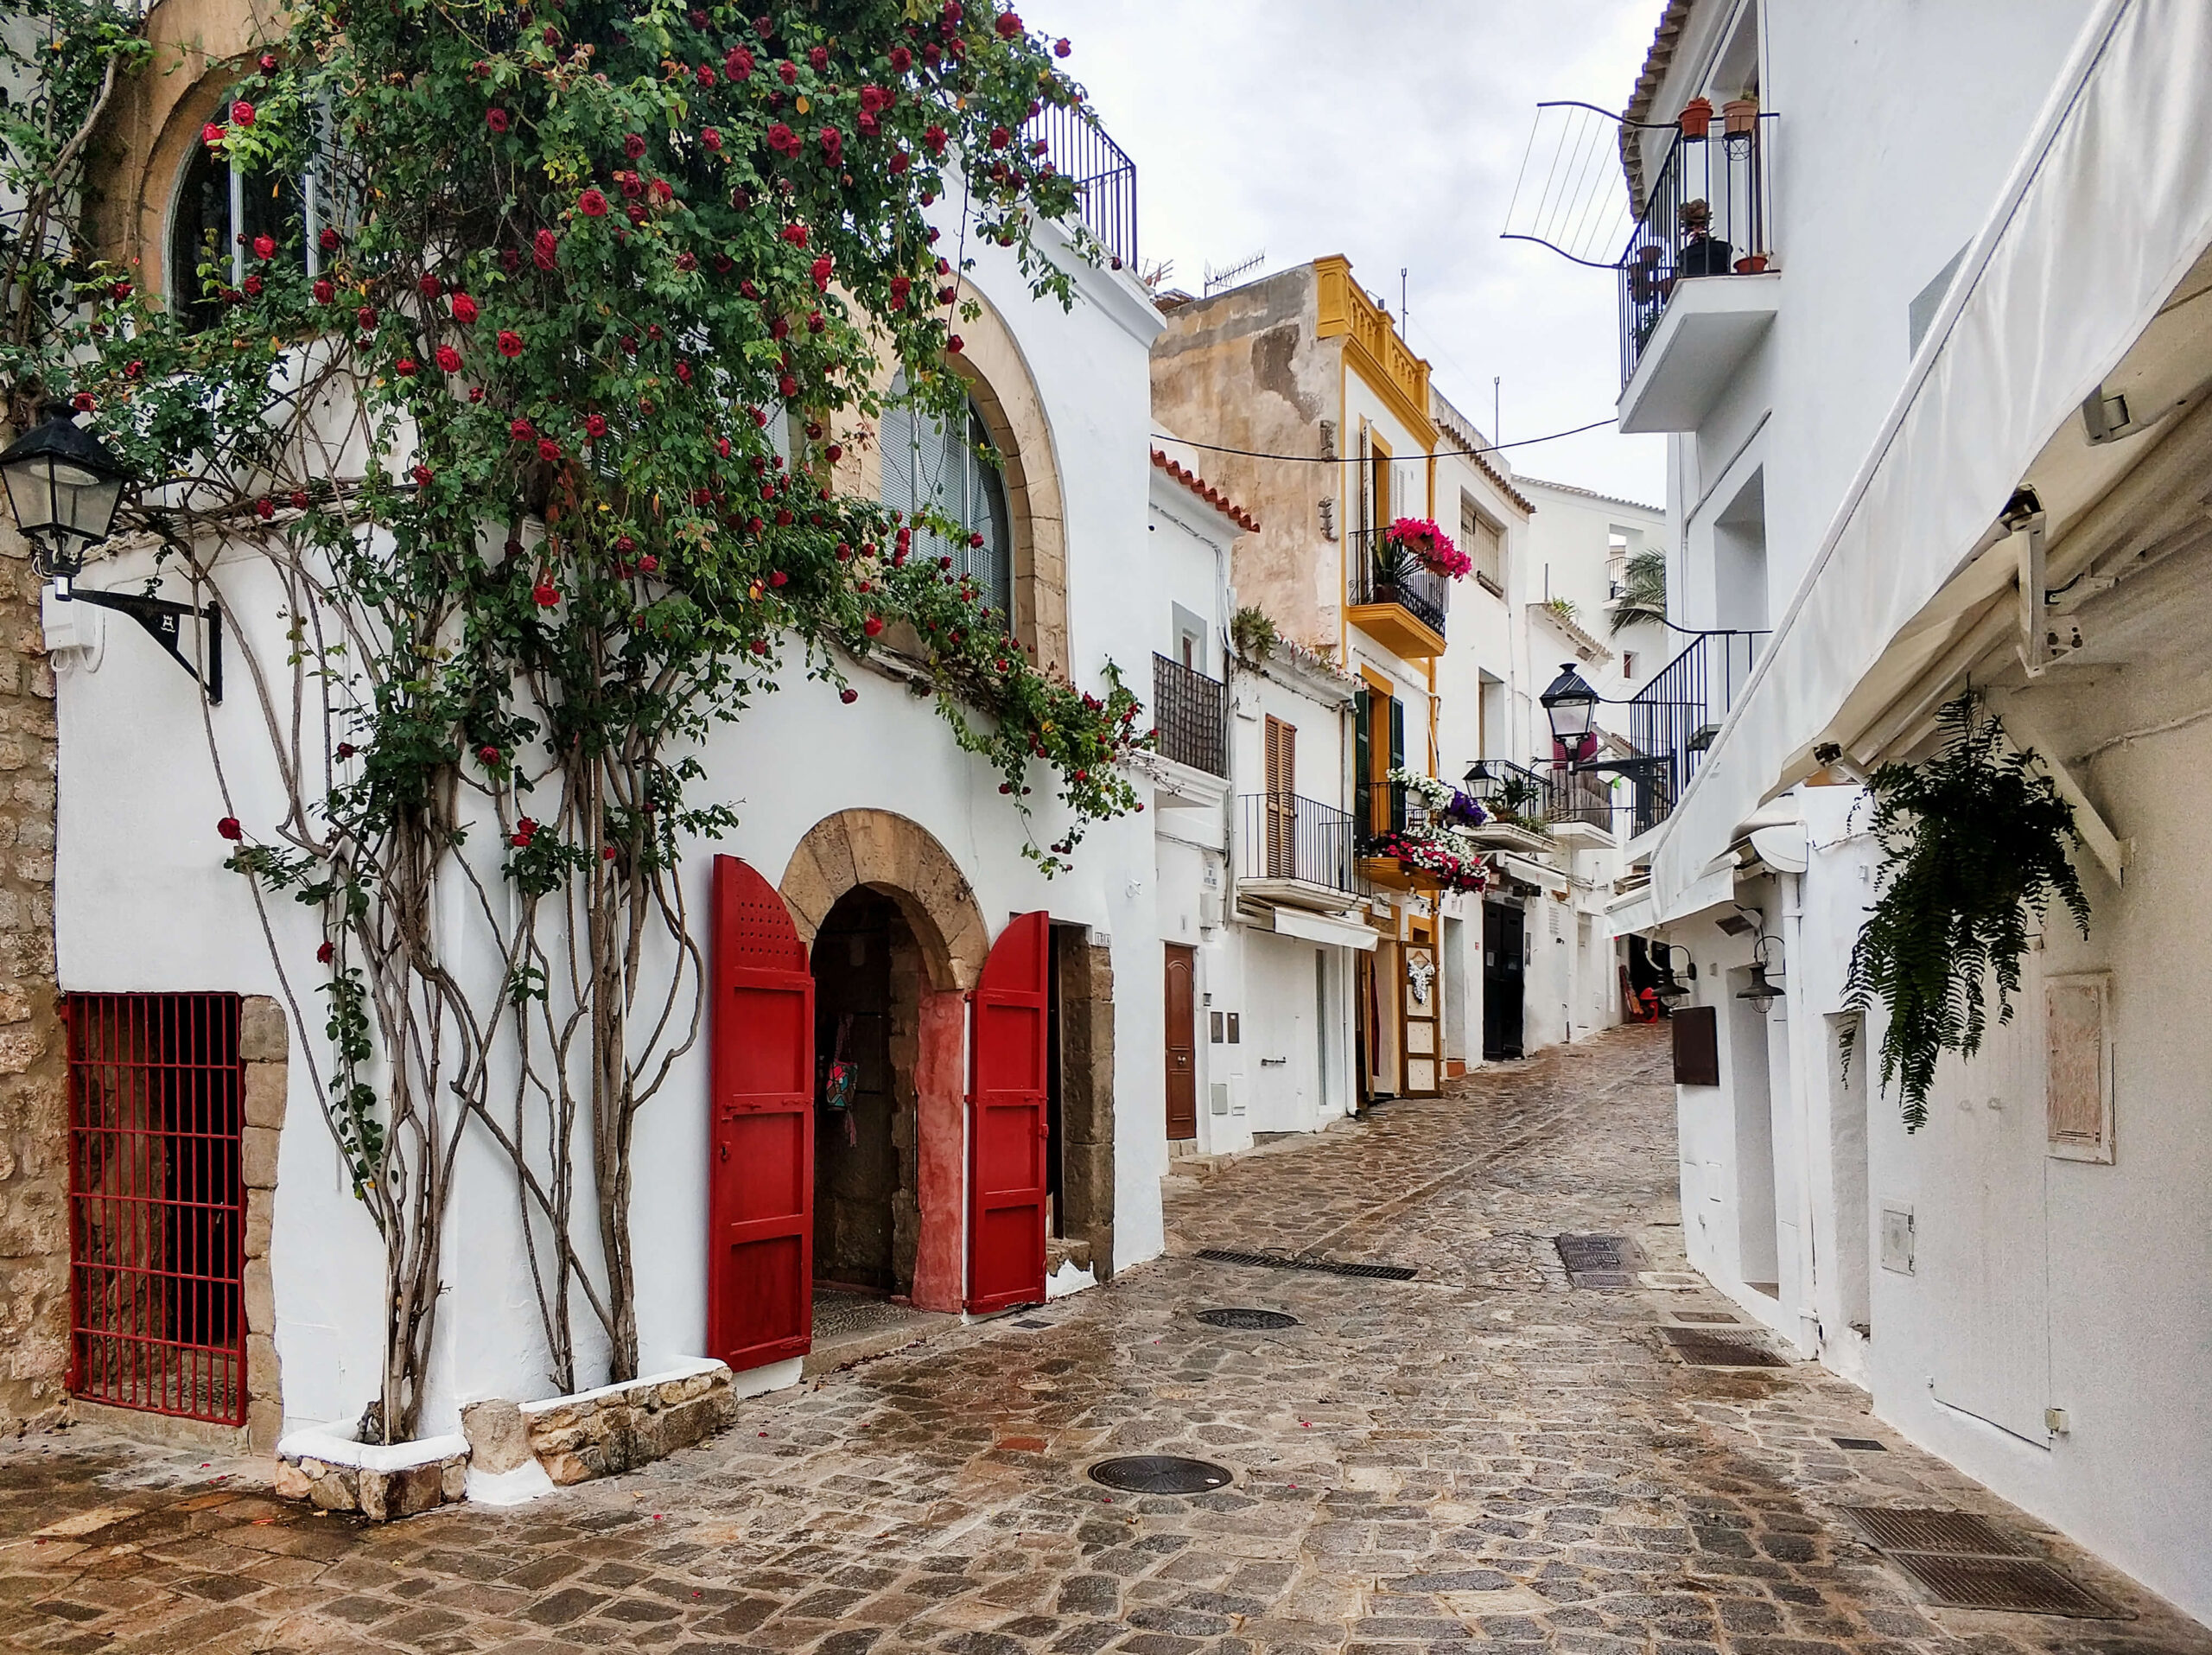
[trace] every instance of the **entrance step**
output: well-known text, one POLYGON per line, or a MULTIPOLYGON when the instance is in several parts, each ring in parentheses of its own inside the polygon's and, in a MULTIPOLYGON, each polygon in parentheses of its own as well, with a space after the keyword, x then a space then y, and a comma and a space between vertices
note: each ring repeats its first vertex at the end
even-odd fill
POLYGON ((890 1298, 817 1287, 813 1296, 813 1346, 803 1360, 803 1375, 811 1377, 884 1355, 961 1323, 957 1314, 925 1310, 890 1298))
POLYGON ((1090 1242, 1082 1239, 1047 1238, 1045 1273, 1049 1276, 1055 1275, 1064 1264, 1072 1263, 1078 1270, 1086 1270, 1091 1268, 1091 1252, 1090 1242))

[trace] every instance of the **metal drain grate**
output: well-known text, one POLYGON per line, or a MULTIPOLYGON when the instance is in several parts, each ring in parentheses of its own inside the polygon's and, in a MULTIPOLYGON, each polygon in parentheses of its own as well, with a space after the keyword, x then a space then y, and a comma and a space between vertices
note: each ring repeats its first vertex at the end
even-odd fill
POLYGON ((1967 1512, 1934 1509, 1847 1506, 1841 1510, 1882 1550, 2007 1557, 2033 1557, 2033 1549, 2012 1537, 1980 1517, 1967 1512))
POLYGON ((1633 1243, 1621 1236, 1561 1234, 1554 1238, 1554 1243, 1573 1287, 1587 1289, 1618 1289, 1636 1286, 1632 1272, 1642 1258, 1633 1243))
POLYGON ((1831 1439, 1840 1448, 1857 1452, 1886 1452, 1886 1445, 1878 1440, 1866 1438, 1838 1436, 1831 1439))
POLYGON ((1088 1474, 1093 1481, 1124 1492, 1158 1494, 1193 1494, 1208 1493, 1231 1484, 1234 1474, 1223 1466, 1195 1459, 1168 1455, 1134 1455, 1108 1459, 1090 1466, 1088 1474))
POLYGON ((1033 1317, 1017 1320, 1012 1325, 1017 1327, 1028 1330, 1039 1330, 1047 1328, 1053 1325, 1050 1321, 1033 1317))
POLYGON ((1328 1260, 1300 1256, 1255 1253, 1210 1248, 1198 1250, 1195 1257, 1208 1261, 1262 1268, 1305 1270, 1361 1278, 1405 1281, 1414 1279, 1419 1271, 1410 1267, 1328 1260))
MULTIPOLYGON (((1985 1519, 1967 1512, 1917 1508, 1842 1507, 1842 1511, 1936 1606, 2095 1619, 2129 1618, 2127 1614, 2035 1556, 2031 1546, 1985 1519)), ((1835 1439, 1847 1446, 1863 1441, 1871 1448, 1882 1446, 1866 1439, 1835 1439)))
POLYGON ((2094 1619, 2124 1619, 2124 1613, 2049 1565, 2034 1560, 1892 1553, 1891 1560, 1940 1607, 2003 1611, 2094 1619))
POLYGON ((1196 1320, 1212 1327, 1244 1331, 1279 1330, 1300 1325, 1299 1319, 1285 1313, 1254 1308, 1218 1308, 1196 1312, 1196 1320))
POLYGON ((1700 1328, 1662 1327, 1658 1330, 1688 1365, 1715 1368, 1781 1368, 1788 1365, 1785 1360, 1755 1341, 1755 1335, 1723 1334, 1700 1328))

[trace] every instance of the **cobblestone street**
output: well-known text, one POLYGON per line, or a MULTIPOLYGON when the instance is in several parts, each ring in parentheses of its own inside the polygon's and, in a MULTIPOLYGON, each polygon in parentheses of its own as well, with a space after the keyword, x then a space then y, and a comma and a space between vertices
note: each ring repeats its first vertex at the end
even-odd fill
POLYGON ((254 1467, 170 1454, 157 1467, 82 1432, 29 1436, 0 1455, 0 1636, 16 1647, 57 1650, 505 1650, 931 1651, 982 1655, 1472 1649, 1793 1655, 2212 1651, 2212 1637, 1882 1428, 1855 1391, 1814 1367, 1715 1372, 1687 1367, 1657 1331, 1680 1312, 1726 1313, 1711 1292, 1570 1288, 1553 1238, 1561 1232, 1625 1235, 1653 1272, 1683 1269, 1674 1189, 1673 1116, 1663 1032, 1630 1028, 1461 1082, 1443 1100, 1387 1104, 1371 1119, 1170 1180, 1171 1256, 1046 1309, 942 1333, 930 1343, 745 1405, 734 1431, 646 1471, 562 1493, 510 1513, 461 1507, 376 1529, 266 1499, 254 1467), (2070 1620, 1928 1608, 1835 1509, 1851 1503, 1965 1508, 2002 1522, 2136 1618, 2070 1620), (1084 1476, 1104 1454, 1187 1453, 1232 1467, 1235 1486, 1194 1498, 1114 1494, 1084 1476), (1406 1283, 1205 1261, 1198 1249, 1282 1249, 1414 1268, 1406 1283), (1225 1305, 1287 1311, 1300 1325, 1274 1333, 1217 1329, 1192 1313, 1225 1305), (1834 1436, 1880 1439, 1886 1452, 1843 1451, 1834 1436))

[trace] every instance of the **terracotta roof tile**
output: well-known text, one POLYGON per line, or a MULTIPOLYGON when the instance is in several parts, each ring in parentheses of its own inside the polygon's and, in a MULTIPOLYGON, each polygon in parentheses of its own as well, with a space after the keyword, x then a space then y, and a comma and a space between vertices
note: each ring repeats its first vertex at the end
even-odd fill
POLYGON ((1153 464, 1247 532, 1256 532, 1260 526, 1259 521, 1249 512, 1236 504, 1224 493, 1204 481, 1198 474, 1180 465, 1162 450, 1156 448, 1151 450, 1153 464))

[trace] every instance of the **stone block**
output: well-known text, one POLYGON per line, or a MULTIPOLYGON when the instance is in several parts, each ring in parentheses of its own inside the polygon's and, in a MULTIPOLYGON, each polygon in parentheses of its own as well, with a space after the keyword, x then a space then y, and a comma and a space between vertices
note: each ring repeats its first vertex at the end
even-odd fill
POLYGON ((442 1462, 441 1472, 441 1487, 443 1499, 448 1502, 458 1501, 466 1498, 467 1478, 471 1460, 457 1457, 442 1462))
POLYGON ((280 1499, 298 1500, 309 1499, 313 1485, 307 1474, 298 1465, 279 1460, 272 1481, 272 1491, 280 1499))
POLYGON ((11 983, 0 985, 0 1022, 11 1023, 27 1021, 32 1015, 29 997, 20 985, 11 983))
POLYGON ((461 1429, 470 1444, 473 1464, 493 1475, 512 1471, 528 1462, 532 1452, 531 1434, 517 1404, 505 1399, 492 1399, 467 1405, 461 1411, 461 1429))
POLYGON ((247 1410, 246 1429, 249 1448, 251 1452, 259 1454, 271 1454, 284 1432, 281 1395, 273 1394, 250 1399, 247 1410))
POLYGON ((558 1486, 571 1486, 602 1474, 603 1461, 595 1454, 576 1453, 561 1453, 539 1455, 539 1461, 551 1480, 558 1486))
MULTIPOLYGON (((310 1496, 312 1502, 321 1509, 337 1511, 366 1510, 360 1502, 360 1492, 357 1474, 350 1468, 325 1467, 322 1474, 314 1478, 310 1496)), ((381 1517, 381 1491, 379 1487, 378 1510, 374 1515, 381 1517)))
POLYGON ((246 1063, 283 1063, 289 1056, 289 1020, 282 1005, 271 997, 256 996, 245 997, 241 1007, 240 1058, 246 1063))
POLYGON ((43 1053, 46 1043, 42 1035, 33 1027, 22 1026, 0 1030, 0 1073, 21 1073, 29 1069, 43 1053))
POLYGON ((248 1189, 274 1189, 276 1186, 278 1161, 279 1133, 273 1128, 248 1125, 241 1130, 241 1181, 248 1189))
POLYGON ((246 1221, 243 1241, 243 1253, 247 1259, 269 1257, 273 1224, 274 1191, 264 1188, 246 1190, 246 1221))
POLYGON ((435 1508, 443 1502, 444 1461, 434 1461, 386 1474, 386 1511, 388 1518, 412 1516, 435 1508))
POLYGON ((362 1470, 352 1474, 356 1484, 356 1508, 371 1521, 384 1522, 392 1514, 390 1503, 390 1479, 397 1474, 362 1470))
POLYGON ((277 1397, 281 1385, 279 1360, 271 1334, 261 1332, 250 1332, 246 1342, 247 1390, 250 1398, 277 1397))
POLYGON ((245 1123, 249 1128, 280 1130, 285 1123, 288 1091, 288 1065, 281 1061, 247 1062, 245 1069, 244 1104, 245 1123))
POLYGON ((274 1334, 273 1279, 269 1261, 265 1258, 246 1260, 242 1276, 248 1331, 251 1334, 274 1334))

